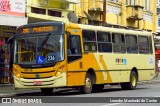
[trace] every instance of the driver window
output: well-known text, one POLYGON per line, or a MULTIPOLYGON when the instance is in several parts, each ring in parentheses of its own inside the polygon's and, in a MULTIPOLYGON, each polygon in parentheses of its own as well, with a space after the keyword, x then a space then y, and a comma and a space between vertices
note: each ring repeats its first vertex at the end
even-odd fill
POLYGON ((68 62, 70 62, 81 58, 82 57, 81 54, 82 56, 81 48, 80 37, 76 35, 72 35, 68 37, 67 47, 68 53, 68 62))

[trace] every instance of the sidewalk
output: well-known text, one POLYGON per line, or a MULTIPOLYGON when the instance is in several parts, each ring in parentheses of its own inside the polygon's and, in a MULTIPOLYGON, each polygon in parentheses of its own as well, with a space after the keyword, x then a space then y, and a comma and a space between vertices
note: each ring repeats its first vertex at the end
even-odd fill
POLYGON ((149 81, 145 81, 139 82, 137 83, 139 84, 152 83, 150 84, 155 83, 160 83, 160 72, 159 72, 157 77, 156 77, 149 81))
POLYGON ((26 93, 39 92, 40 92, 40 89, 15 89, 13 85, 9 84, 0 84, 0 97, 11 97, 16 95, 17 94, 26 93))
MULTIPOLYGON (((40 89, 19 89, 15 90, 14 88, 15 87, 10 84, 0 84, 0 97, 9 97, 17 95, 16 94, 27 93, 31 93, 34 92, 32 93, 40 92, 40 89)), ((138 86, 139 85, 150 83, 152 84, 156 83, 160 83, 160 72, 158 76, 158 77, 155 78, 149 81, 138 82, 138 86)), ((112 87, 111 85, 110 87, 112 87)))

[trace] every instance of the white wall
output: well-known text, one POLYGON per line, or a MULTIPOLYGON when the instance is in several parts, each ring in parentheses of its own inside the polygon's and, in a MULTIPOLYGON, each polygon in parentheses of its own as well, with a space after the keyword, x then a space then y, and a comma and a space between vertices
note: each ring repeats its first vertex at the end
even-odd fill
POLYGON ((28 20, 28 18, 26 17, 20 17, 14 16, 4 15, 0 15, 0 25, 4 25, 8 26, 6 25, 11 26, 18 26, 22 25, 27 24, 28 20))

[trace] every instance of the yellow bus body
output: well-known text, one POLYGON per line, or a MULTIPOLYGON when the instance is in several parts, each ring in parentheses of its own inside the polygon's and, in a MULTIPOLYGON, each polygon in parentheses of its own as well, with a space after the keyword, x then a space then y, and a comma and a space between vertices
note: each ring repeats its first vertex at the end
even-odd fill
MULTIPOLYGON (((155 55, 154 49, 152 54, 131 54, 123 53, 125 54, 111 53, 87 52, 87 53, 84 51, 82 34, 82 30, 84 29, 88 30, 101 31, 113 33, 129 34, 146 36, 151 36, 153 42, 153 37, 152 33, 143 31, 136 31, 123 29, 111 28, 104 27, 100 26, 82 25, 78 24, 66 23, 65 26, 65 31, 67 31, 74 35, 80 36, 82 47, 81 45, 82 51, 82 58, 79 59, 70 63, 67 63, 67 56, 66 51, 67 53, 67 46, 65 42, 65 58, 63 62, 59 62, 53 67, 44 68, 28 69, 21 68, 21 67, 15 64, 13 65, 14 79, 15 87, 18 88, 48 88, 69 87, 82 86, 85 82, 85 77, 88 70, 91 70, 95 72, 95 84, 109 84, 116 83, 129 82, 130 80, 130 74, 132 69, 136 68, 138 71, 138 81, 141 81, 150 80, 154 77, 155 73, 155 55), (123 60, 121 59, 125 59, 127 60, 125 64, 122 62, 117 63, 115 59, 123 60), (36 86, 32 83, 35 81, 41 81, 41 85, 36 85, 36 86), (36 77, 38 76, 39 78, 36 77)), ((67 42, 66 37, 67 39, 67 35, 65 33, 64 37, 66 43, 67 42)), ((154 43, 152 43, 152 47, 153 49, 154 47, 154 43)))

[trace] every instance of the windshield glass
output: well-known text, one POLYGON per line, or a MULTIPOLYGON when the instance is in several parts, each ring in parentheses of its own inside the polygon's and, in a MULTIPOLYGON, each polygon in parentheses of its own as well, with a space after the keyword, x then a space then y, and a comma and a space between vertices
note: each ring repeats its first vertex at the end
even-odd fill
POLYGON ((34 34, 34 37, 33 34, 26 35, 19 38, 16 38, 15 45, 15 63, 20 64, 42 64, 51 63, 59 61, 62 61, 64 59, 63 40, 63 36, 61 35, 50 33, 43 33, 39 34, 34 34))

